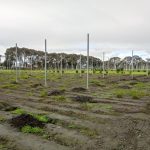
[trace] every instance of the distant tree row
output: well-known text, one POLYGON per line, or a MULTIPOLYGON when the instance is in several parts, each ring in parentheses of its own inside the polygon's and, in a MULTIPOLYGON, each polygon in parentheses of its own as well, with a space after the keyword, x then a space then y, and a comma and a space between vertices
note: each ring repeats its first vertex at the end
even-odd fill
MULTIPOLYGON (((17 59, 18 61, 17 63, 23 68, 28 68, 32 66, 34 68, 42 69, 44 67, 45 63, 45 54, 43 51, 39 51, 32 49, 24 48, 20 48, 18 47, 17 59)), ((47 53, 47 66, 50 68, 57 68, 57 70, 60 66, 61 57, 62 55, 62 64, 63 68, 66 68, 71 69, 69 68, 76 69, 78 66, 79 68, 80 56, 81 55, 74 54, 56 53, 47 53)), ((9 66, 12 68, 16 66, 16 49, 15 47, 11 47, 6 50, 5 57, 4 66, 9 67, 9 66)), ((89 59, 89 60, 91 64, 93 60, 93 65, 94 67, 99 66, 103 63, 102 62, 100 59, 90 56, 89 59)), ((86 64, 86 60, 87 60, 86 56, 83 56, 82 54, 81 58, 82 56, 81 62, 83 66, 86 64)))
MULTIPOLYGON (((7 68, 14 68, 17 66, 21 67, 22 68, 29 68, 32 66, 33 69, 43 69, 45 64, 45 54, 43 51, 25 48, 19 48, 18 46, 17 57, 17 64, 16 61, 16 49, 15 47, 11 47, 11 48, 6 49, 5 58, 4 64, 3 65, 7 68)), ((78 69, 80 64, 80 55, 75 54, 55 53, 47 53, 47 64, 48 68, 54 69, 59 69, 60 67, 61 55, 62 57, 62 64, 63 68, 74 69, 78 69)), ((122 59, 118 57, 113 57, 108 60, 104 62, 105 69, 111 69, 118 70, 116 69, 130 70, 132 66, 132 57, 130 56, 128 56, 123 59, 122 59)), ((144 60, 140 57, 136 55, 134 55, 133 58, 133 68, 138 70, 139 69, 146 69, 147 65, 149 68, 150 64, 150 59, 144 60)), ((89 63, 91 68, 92 66, 96 69, 102 69, 103 63, 99 58, 97 58, 90 56, 89 59, 89 63)), ((86 65, 87 57, 82 55, 81 64, 82 64, 82 68, 86 68, 86 65)))

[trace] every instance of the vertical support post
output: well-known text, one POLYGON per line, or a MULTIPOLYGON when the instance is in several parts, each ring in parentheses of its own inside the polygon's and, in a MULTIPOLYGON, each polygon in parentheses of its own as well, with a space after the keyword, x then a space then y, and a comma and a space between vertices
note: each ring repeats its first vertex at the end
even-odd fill
POLYGON ((133 49, 132 51, 132 80, 133 78, 133 49))
POLYGON ((89 87, 89 34, 87 34, 87 90, 89 87))
POLYGON ((148 60, 146 64, 147 72, 147 77, 149 74, 149 64, 148 60))
POLYGON ((94 69, 93 64, 93 56, 92 58, 92 75, 94 72, 94 70, 93 67, 94 69))
POLYGON ((57 72, 56 65, 56 59, 55 62, 55 74, 57 72))
POLYGON ((18 74, 17 63, 18 59, 17 52, 17 42, 16 44, 16 82, 18 82, 18 74))
POLYGON ((47 85, 47 40, 45 38, 45 88, 47 85))
POLYGON ((81 68, 81 52, 80 54, 80 78, 82 73, 81 68))
POLYGON ((32 54, 31 56, 31 76, 32 74, 32 54))
POLYGON ((66 59, 66 73, 68 69, 68 63, 66 59))
POLYGON ((109 57, 108 59, 108 75, 109 73, 109 57))
POLYGON ((10 54, 9 57, 9 70, 11 70, 10 63, 10 54))
POLYGON ((19 58, 18 63, 19 61, 19 80, 20 78, 21 71, 20 62, 20 57, 22 56, 17 57, 19 58))
POLYGON ((61 55, 61 77, 62 75, 62 53, 61 55))
POLYGON ((104 62, 104 51, 103 53, 103 79, 104 77, 105 66, 104 65, 105 65, 104 62))

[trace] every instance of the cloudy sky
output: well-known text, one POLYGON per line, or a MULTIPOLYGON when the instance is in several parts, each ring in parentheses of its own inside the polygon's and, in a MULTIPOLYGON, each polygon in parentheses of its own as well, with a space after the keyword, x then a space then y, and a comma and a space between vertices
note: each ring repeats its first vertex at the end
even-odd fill
POLYGON ((44 50, 44 39, 46 38, 48 41, 48 52, 55 52, 80 53, 86 54, 86 34, 89 33, 90 35, 90 55, 101 57, 101 52, 105 51, 109 55, 107 56, 114 55, 121 56, 125 54, 131 54, 131 50, 135 51, 141 55, 145 55, 150 54, 150 0, 0 0, 0 54, 4 53, 6 48, 14 46, 17 41, 19 47, 25 47, 37 49, 44 50))

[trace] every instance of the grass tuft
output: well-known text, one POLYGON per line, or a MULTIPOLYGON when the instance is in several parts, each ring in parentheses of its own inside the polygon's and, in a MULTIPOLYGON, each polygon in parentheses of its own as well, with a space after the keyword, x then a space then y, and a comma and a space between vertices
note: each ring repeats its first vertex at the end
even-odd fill
POLYGON ((23 128, 22 126, 21 132, 25 133, 29 133, 38 134, 43 133, 45 131, 43 129, 38 127, 24 126, 23 128))

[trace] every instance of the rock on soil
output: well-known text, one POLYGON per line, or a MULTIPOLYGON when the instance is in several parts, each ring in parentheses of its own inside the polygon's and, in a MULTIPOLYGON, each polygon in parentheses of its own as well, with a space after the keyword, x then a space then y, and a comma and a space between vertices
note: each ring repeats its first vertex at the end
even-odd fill
POLYGON ((48 92, 48 96, 55 96, 63 94, 65 91, 63 90, 53 90, 48 92))
POLYGON ((85 88, 81 87, 76 87, 71 90, 74 92, 85 92, 87 90, 85 88))
POLYGON ((82 95, 78 96, 80 95, 73 97, 74 102, 75 101, 82 102, 93 102, 92 99, 94 98, 87 96, 80 96, 82 95))
POLYGON ((27 114, 23 114, 21 115, 11 119, 10 122, 11 125, 17 128, 21 129, 23 127, 28 125, 32 127, 38 127, 42 128, 46 125, 44 123, 36 119, 31 115, 27 114))

